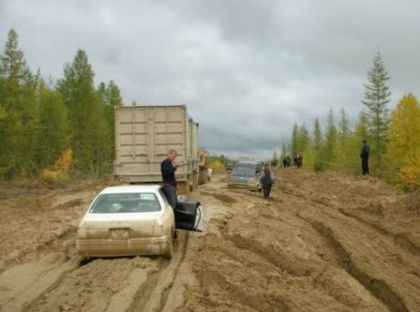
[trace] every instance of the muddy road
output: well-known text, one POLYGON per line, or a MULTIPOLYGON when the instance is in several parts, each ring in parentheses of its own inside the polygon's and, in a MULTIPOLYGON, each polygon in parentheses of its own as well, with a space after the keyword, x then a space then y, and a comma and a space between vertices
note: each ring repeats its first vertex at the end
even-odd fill
POLYGON ((420 194, 405 195, 376 179, 346 176, 332 173, 318 174, 292 169, 278 172, 278 182, 273 189, 273 200, 266 204, 256 193, 227 188, 224 175, 216 176, 211 183, 200 187, 190 196, 202 202, 205 212, 205 231, 201 233, 181 232, 176 242, 175 256, 171 261, 158 257, 141 257, 106 259, 83 261, 76 255, 74 245, 78 222, 88 204, 105 183, 96 181, 86 181, 61 190, 53 190, 0 186, 0 311, 256 311, 420 311, 420 194))

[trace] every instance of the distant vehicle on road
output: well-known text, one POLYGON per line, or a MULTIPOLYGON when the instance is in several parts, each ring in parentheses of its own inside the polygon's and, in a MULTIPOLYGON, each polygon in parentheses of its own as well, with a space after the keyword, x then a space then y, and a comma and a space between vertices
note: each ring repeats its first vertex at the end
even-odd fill
POLYGON ((260 188, 258 173, 258 163, 253 161, 240 161, 234 166, 230 174, 228 182, 228 187, 235 187, 248 189, 257 191, 261 189, 260 188))
POLYGON ((227 172, 231 172, 234 166, 235 165, 233 161, 227 161, 225 164, 225 169, 227 172))
POLYGON ((162 255, 170 259, 174 253, 173 242, 175 228, 196 231, 201 218, 201 208, 199 202, 178 202, 175 212, 170 205, 158 185, 130 185, 128 186, 118 186, 106 188, 99 193, 87 210, 79 226, 76 245, 79 255, 83 257, 108 257, 142 255, 162 255))

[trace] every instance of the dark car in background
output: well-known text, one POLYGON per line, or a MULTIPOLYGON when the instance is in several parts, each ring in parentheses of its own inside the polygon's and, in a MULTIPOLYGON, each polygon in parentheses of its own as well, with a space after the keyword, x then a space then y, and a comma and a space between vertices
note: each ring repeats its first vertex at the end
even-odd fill
POLYGON ((256 191, 260 190, 259 178, 258 171, 258 163, 253 161, 241 161, 234 165, 229 177, 228 182, 228 187, 235 187, 248 189, 256 191))

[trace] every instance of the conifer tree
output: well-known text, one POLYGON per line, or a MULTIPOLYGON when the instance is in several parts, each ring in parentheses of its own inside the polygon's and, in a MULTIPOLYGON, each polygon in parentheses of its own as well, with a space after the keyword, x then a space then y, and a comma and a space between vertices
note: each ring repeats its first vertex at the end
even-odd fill
POLYGON ((64 104, 60 93, 49 88, 43 79, 40 78, 37 89, 37 102, 39 113, 39 130, 37 144, 37 162, 41 170, 54 164, 54 163, 69 146, 69 127, 66 108, 64 104))
POLYGON ((302 153, 305 151, 309 148, 310 140, 309 133, 305 124, 302 124, 298 129, 298 151, 296 151, 302 153))
POLYGON ((314 131, 313 129, 314 146, 315 150, 319 151, 321 149, 322 145, 322 132, 320 124, 319 119, 316 117, 314 121, 314 131))
POLYGON ((78 169, 87 170, 100 174, 104 169, 104 162, 110 162, 110 140, 109 133, 103 106, 94 87, 94 73, 89 63, 86 52, 82 50, 78 50, 72 63, 65 66, 64 71, 64 78, 59 81, 58 89, 62 95, 65 105, 66 105, 72 131, 71 139, 73 152, 75 161, 75 165, 78 169))
POLYGON ((314 159, 313 168, 315 171, 319 171, 323 170, 322 151, 323 143, 321 126, 320 125, 319 119, 316 117, 314 121, 313 128, 313 157, 314 159))
POLYGON ((334 165, 335 169, 347 172, 353 172, 353 165, 352 156, 356 153, 357 149, 353 150, 350 126, 350 122, 344 109, 341 109, 340 114, 340 118, 338 124, 337 137, 337 141, 334 153, 335 157, 334 165))
POLYGON ((282 143, 281 150, 281 157, 282 159, 288 156, 288 151, 286 143, 282 143))
POLYGON ((298 152, 299 148, 299 129, 297 124, 295 123, 293 126, 292 134, 291 145, 291 152, 293 155, 298 152))
POLYGON ((8 35, 4 50, 0 57, 0 109, 2 117, 0 121, 0 177, 12 178, 17 175, 27 175, 32 173, 35 169, 35 165, 33 161, 35 153, 35 149, 32 142, 37 130, 37 111, 35 103, 35 89, 36 81, 32 75, 26 63, 23 52, 18 46, 18 34, 14 29, 10 29, 8 35))
POLYGON ((372 66, 368 72, 368 82, 364 85, 365 89, 364 98, 362 102, 367 107, 367 117, 369 134, 373 140, 372 151, 375 155, 377 171, 379 175, 382 167, 381 161, 385 148, 387 137, 387 130, 389 121, 387 105, 390 100, 391 93, 387 85, 387 81, 391 78, 385 68, 380 52, 377 52, 373 59, 372 66))
POLYGON ((345 110, 343 108, 340 112, 340 119, 338 125, 338 138, 341 143, 343 143, 348 137, 350 133, 350 122, 347 116, 347 114, 345 110))
POLYGON ((331 108, 328 115, 327 126, 325 133, 325 142, 323 148, 322 156, 323 162, 323 166, 325 169, 329 169, 333 165, 335 158, 335 151, 337 140, 337 129, 335 123, 334 114, 332 109, 331 108))
POLYGON ((110 145, 111 152, 110 156, 113 160, 115 154, 115 150, 114 146, 115 142, 115 121, 114 114, 115 108, 122 106, 122 100, 121 96, 120 91, 117 85, 111 80, 107 85, 103 81, 99 86, 97 91, 100 99, 103 106, 105 116, 107 123, 107 127, 109 132, 109 136, 111 141, 110 145))

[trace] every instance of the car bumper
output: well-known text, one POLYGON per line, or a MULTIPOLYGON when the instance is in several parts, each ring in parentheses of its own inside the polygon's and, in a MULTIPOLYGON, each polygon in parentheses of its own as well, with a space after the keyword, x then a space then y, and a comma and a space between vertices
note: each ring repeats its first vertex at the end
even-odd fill
POLYGON ((231 187, 247 189, 254 190, 259 190, 260 188, 259 184, 250 184, 240 183, 232 182, 228 182, 228 186, 231 187))
POLYGON ((168 248, 169 239, 166 235, 159 237, 136 238, 124 239, 91 239, 89 238, 85 239, 80 238, 76 240, 76 248, 80 256, 85 257, 107 257, 124 256, 147 255, 163 255, 168 248))

